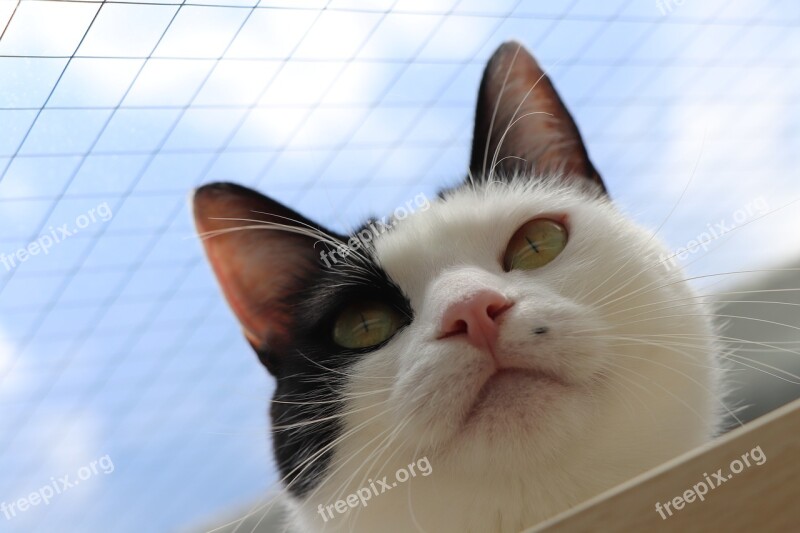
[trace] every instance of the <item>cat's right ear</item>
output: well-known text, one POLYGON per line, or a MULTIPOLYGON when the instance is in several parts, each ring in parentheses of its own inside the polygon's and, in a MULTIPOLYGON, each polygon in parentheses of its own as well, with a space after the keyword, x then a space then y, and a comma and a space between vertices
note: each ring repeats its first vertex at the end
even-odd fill
POLYGON ((227 301, 244 329, 244 334, 265 366, 274 374, 280 363, 275 356, 290 339, 292 317, 289 301, 321 272, 320 250, 328 246, 323 242, 330 233, 287 207, 250 189, 229 183, 215 183, 198 188, 193 195, 193 210, 196 229, 202 240, 206 254, 227 301))
POLYGON ((512 41, 502 44, 488 61, 479 90, 470 165, 470 177, 475 180, 487 179, 491 176, 508 177, 518 173, 557 177, 563 181, 588 180, 605 190, 603 181, 590 160, 577 126, 548 77, 531 54, 519 43, 512 41))

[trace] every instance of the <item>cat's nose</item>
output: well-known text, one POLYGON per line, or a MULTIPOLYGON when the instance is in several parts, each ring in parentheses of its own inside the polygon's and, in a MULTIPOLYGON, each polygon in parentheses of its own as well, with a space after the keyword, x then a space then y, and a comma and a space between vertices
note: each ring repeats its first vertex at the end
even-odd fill
POLYGON ((512 306, 513 302, 501 294, 491 290, 481 290, 471 295, 465 299, 452 304, 447 308, 442 317, 439 339, 464 334, 468 342, 480 349, 491 351, 498 337, 499 329, 497 318, 512 306))

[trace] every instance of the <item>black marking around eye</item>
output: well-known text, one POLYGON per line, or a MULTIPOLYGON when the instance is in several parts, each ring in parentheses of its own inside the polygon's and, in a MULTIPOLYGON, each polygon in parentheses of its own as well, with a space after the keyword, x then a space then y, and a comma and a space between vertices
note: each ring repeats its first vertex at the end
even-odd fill
MULTIPOLYGON (((329 446, 344 433, 340 416, 344 408, 347 369, 384 344, 360 350, 343 348, 333 343, 331 332, 337 312, 350 302, 362 298, 382 301, 394 307, 409 323, 414 317, 408 298, 385 272, 369 250, 361 249, 367 260, 358 259, 358 268, 349 268, 341 263, 321 272, 301 293, 295 295, 286 303, 293 311, 291 334, 292 343, 272 358, 281 362, 276 374, 277 384, 271 408, 273 446, 275 458, 285 486, 290 494, 302 498, 319 485, 329 468, 334 450, 329 446), (313 456, 317 457, 308 465, 307 461, 313 456)), ((362 324, 367 332, 369 327, 362 313, 362 324)))

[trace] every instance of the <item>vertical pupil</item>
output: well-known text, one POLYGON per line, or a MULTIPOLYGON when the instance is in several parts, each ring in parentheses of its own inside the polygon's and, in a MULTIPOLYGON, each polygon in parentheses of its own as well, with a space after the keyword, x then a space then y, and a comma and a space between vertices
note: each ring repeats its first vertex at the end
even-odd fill
POLYGON ((535 243, 529 239, 527 235, 526 234, 525 238, 528 243, 535 253, 539 254, 539 251, 535 243))

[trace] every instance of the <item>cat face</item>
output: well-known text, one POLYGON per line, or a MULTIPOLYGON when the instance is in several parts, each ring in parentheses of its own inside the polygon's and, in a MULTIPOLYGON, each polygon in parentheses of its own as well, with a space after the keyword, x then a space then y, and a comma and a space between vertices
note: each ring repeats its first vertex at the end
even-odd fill
POLYGON ((533 58, 513 42, 500 47, 487 67, 479 94, 469 178, 430 205, 364 241, 332 233, 258 193, 228 183, 206 186, 195 193, 195 217, 214 271, 251 344, 278 382, 271 408, 274 453, 301 530, 379 530, 388 518, 413 530, 417 521, 430 531, 519 530, 706 440, 715 429, 717 401, 712 328, 679 271, 667 267, 666 252, 652 235, 629 221, 611 203, 570 116, 533 58), (426 456, 434 474, 329 522, 317 510, 355 491, 369 480, 426 456), (650 313, 654 302, 689 301, 676 313, 650 313), (658 342, 661 337, 683 335, 680 349, 658 342), (322 261, 348 247, 337 262, 322 261))
MULTIPOLYGON (((375 243, 375 254, 389 277, 404 291, 415 318, 389 342, 353 366, 352 386, 365 395, 382 376, 393 376, 385 396, 393 408, 389 425, 403 424, 417 443, 429 447, 474 444, 504 434, 508 445, 527 446, 544 439, 550 427, 567 430, 565 422, 600 389, 610 344, 605 335, 613 322, 601 304, 610 292, 596 289, 596 282, 609 277, 626 262, 629 243, 641 241, 642 235, 624 223, 600 194, 539 182, 513 182, 483 186, 454 193, 375 243), (514 234, 531 223, 552 222, 565 229, 566 241, 555 257, 544 265, 509 267, 502 259, 515 249, 514 234)), ((535 255, 545 254, 546 238, 535 239, 535 227, 525 245, 535 255)), ((639 261, 629 267, 630 272, 643 266, 639 261)))

